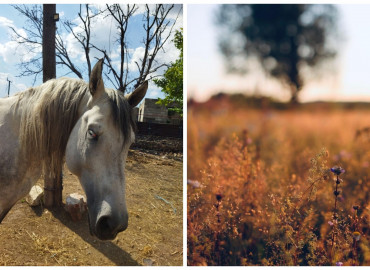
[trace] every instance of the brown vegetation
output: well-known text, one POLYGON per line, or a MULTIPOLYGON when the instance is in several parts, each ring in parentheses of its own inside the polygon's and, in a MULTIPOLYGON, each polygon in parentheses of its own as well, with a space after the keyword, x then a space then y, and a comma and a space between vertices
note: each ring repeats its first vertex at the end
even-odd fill
POLYGON ((201 104, 193 103, 188 110, 188 224, 188 265, 333 265, 337 264, 352 265, 370 265, 370 238, 369 234, 370 196, 370 142, 366 132, 370 122, 370 110, 358 109, 332 109, 328 106, 311 106, 307 108, 283 109, 251 109, 241 106, 236 106, 226 96, 201 104), (329 169, 336 165, 343 167, 347 171, 339 177, 344 180, 338 184, 337 195, 334 195, 337 178, 329 169), (357 242, 357 232, 361 237, 357 242))

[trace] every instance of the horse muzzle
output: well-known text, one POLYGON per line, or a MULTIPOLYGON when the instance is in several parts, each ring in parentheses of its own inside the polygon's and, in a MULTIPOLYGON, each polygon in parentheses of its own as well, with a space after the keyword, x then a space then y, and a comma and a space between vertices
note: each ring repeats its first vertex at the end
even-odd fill
POLYGON ((128 214, 124 215, 120 218, 118 218, 108 214, 103 214, 98 216, 96 220, 95 224, 92 223, 89 216, 89 222, 90 234, 95 236, 101 240, 111 240, 115 239, 118 233, 123 231, 127 229, 128 225, 128 214))

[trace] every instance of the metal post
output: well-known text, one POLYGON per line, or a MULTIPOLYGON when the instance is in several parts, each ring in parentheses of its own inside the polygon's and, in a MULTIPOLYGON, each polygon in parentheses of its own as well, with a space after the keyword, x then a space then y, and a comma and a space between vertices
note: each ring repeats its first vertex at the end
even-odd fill
MULTIPOLYGON (((56 13, 56 4, 43 4, 43 40, 42 44, 43 70, 43 82, 56 77, 56 61, 55 44, 56 22, 54 16, 56 13)), ((45 207, 49 208, 62 205, 62 167, 55 172, 45 172, 44 187, 44 192, 45 196, 44 199, 45 207)))

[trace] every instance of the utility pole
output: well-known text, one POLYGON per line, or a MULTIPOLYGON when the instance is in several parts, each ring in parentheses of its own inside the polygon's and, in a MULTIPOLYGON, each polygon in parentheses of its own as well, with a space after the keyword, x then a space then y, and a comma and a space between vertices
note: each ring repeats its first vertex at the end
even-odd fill
POLYGON ((56 65, 55 42, 56 22, 54 19, 54 14, 56 14, 56 4, 43 4, 43 36, 42 47, 43 69, 43 82, 56 77, 56 65))
MULTIPOLYGON (((55 43, 56 23, 59 19, 59 16, 56 12, 56 4, 43 4, 43 36, 42 47, 43 69, 43 82, 56 77, 56 54, 55 43)), ((45 171, 44 182, 44 204, 46 208, 50 208, 62 205, 62 163, 57 170, 53 172, 49 170, 45 171)))
POLYGON ((10 78, 7 78, 8 84, 8 96, 9 98, 10 90, 10 84, 13 82, 8 79, 10 78))

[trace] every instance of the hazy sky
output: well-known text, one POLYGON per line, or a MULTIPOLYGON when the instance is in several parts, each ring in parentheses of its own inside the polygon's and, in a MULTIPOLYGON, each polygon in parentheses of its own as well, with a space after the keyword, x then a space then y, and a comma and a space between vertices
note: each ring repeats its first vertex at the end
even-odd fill
MULTIPOLYGON (((22 58, 28 59, 32 54, 27 53, 26 49, 11 39, 11 32, 9 27, 13 27, 23 35, 27 34, 21 29, 25 24, 25 18, 18 13, 12 6, 4 4, 0 4, 0 97, 7 97, 7 77, 12 81, 10 95, 32 86, 33 81, 33 77, 16 77, 20 73, 17 64, 19 64, 22 58)), ((86 61, 83 50, 70 33, 66 32, 62 26, 61 21, 67 18, 78 24, 81 22, 77 20, 80 4, 56 4, 56 10, 60 15, 60 21, 56 25, 61 34, 69 52, 73 62, 77 65, 84 77, 84 81, 88 81, 86 61)), ((95 17, 95 22, 92 22, 92 42, 101 48, 105 48, 109 52, 113 62, 118 66, 119 60, 119 48, 115 41, 117 37, 116 27, 114 21, 102 15, 95 17)), ((144 51, 142 42, 144 35, 142 16, 144 10, 144 6, 140 5, 136 16, 132 16, 128 29, 128 47, 131 53, 131 57, 129 62, 130 72, 133 79, 137 71, 135 61, 143 57, 144 51)), ((164 47, 166 51, 160 51, 157 55, 157 59, 161 63, 169 63, 174 61, 179 57, 179 52, 171 41, 173 39, 173 35, 164 47)), ((154 83, 150 82, 148 92, 146 97, 152 98, 163 97, 163 93, 160 90, 154 83)), ((57 77, 65 76, 72 77, 77 77, 66 69, 57 66, 57 77)), ((102 58, 102 53, 92 49, 90 55, 93 66, 96 62, 95 57, 102 58)), ((167 18, 173 21, 181 8, 181 5, 177 5, 167 18)), ((174 29, 180 29, 182 26, 182 12, 174 29)), ((105 78, 105 86, 111 88, 115 87, 105 78)), ((35 84, 38 85, 42 83, 42 73, 35 84)), ((165 67, 163 67, 155 75, 163 74, 165 67)))
MULTIPOLYGON (((263 93, 284 100, 290 99, 288 91, 279 91, 281 85, 275 81, 268 80, 260 74, 252 74, 241 76, 226 74, 224 68, 224 64, 222 56, 219 52, 217 43, 218 31, 215 21, 215 12, 219 5, 188 5, 187 35, 188 69, 188 96, 201 100, 206 100, 212 95, 222 90, 229 92, 248 89, 252 91, 257 88, 263 93)), ((325 76, 319 81, 311 80, 301 92, 300 101, 327 100, 337 101, 342 100, 352 101, 363 100, 370 101, 370 5, 347 5, 338 5, 340 19, 339 24, 339 31, 344 38, 344 42, 341 46, 336 64, 337 68, 335 73, 325 76)))

